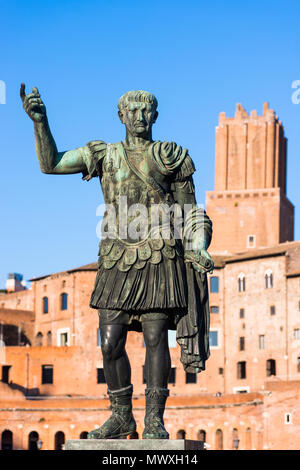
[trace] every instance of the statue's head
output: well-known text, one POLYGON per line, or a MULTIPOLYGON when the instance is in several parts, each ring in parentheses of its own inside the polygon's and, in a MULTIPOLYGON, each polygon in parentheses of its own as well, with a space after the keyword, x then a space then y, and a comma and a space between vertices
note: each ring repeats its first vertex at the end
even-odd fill
POLYGON ((145 91, 139 90, 137 91, 130 91, 121 96, 118 102, 118 114, 121 121, 126 127, 127 131, 132 135, 136 137, 145 137, 151 134, 151 129, 158 116, 157 108, 158 104, 157 100, 154 95, 145 91))

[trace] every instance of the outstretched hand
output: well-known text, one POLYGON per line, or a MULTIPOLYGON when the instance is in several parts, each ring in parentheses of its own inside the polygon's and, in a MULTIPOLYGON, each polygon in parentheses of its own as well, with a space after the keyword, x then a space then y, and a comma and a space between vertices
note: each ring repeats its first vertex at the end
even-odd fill
POLYGON ((35 122, 41 122, 45 119, 46 115, 46 108, 40 97, 39 91, 38 91, 37 87, 33 87, 32 93, 26 95, 25 90, 25 84, 22 82, 20 90, 20 95, 23 105, 25 111, 31 119, 35 122))

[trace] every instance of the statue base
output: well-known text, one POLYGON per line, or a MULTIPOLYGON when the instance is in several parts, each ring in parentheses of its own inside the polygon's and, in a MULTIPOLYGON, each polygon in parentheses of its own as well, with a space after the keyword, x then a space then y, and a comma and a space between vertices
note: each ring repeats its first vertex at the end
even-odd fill
POLYGON ((91 439, 79 439, 77 440, 66 440, 65 445, 65 450, 80 450, 84 451, 88 450, 107 451, 125 450, 150 451, 161 451, 168 450, 172 451, 193 450, 203 450, 204 446, 202 441, 179 439, 181 440, 148 439, 143 440, 135 439, 107 439, 103 440, 91 439))

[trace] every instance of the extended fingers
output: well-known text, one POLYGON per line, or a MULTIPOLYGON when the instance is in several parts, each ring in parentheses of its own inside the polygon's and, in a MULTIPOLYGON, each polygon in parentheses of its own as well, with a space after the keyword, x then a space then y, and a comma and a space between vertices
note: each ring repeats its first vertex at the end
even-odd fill
POLYGON ((20 96, 23 103, 24 100, 26 95, 25 90, 25 84, 23 83, 21 83, 20 90, 20 96))

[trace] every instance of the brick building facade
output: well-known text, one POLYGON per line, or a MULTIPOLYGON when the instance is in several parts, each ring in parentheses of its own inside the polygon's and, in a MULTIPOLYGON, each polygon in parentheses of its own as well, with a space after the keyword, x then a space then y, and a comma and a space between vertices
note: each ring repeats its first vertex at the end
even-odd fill
MULTIPOLYGON (((214 223, 214 238, 212 249, 216 270, 209 276, 211 319, 210 339, 211 356, 207 363, 207 370, 198 375, 186 374, 180 362, 180 350, 173 333, 169 334, 172 368, 169 387, 170 393, 165 414, 165 422, 171 438, 182 437, 205 440, 209 449, 295 449, 300 448, 300 242, 293 242, 293 207, 286 197, 286 140, 281 122, 265 104, 263 117, 254 112, 249 115, 238 104, 235 118, 228 118, 222 113, 217 131, 215 191, 207 193, 207 211, 214 223)), ((0 434, 2 448, 24 449, 37 447, 38 441, 42 442, 42 449, 59 449, 66 439, 85 437, 87 432, 103 423, 110 413, 103 368, 97 312, 88 307, 97 267, 95 263, 78 268, 34 279, 30 290, 0 294, 0 360, 2 371, 0 386, 0 434)), ((144 392, 143 368, 145 352, 142 334, 129 332, 127 351, 131 361, 134 390, 133 404, 139 435, 143 432, 144 392)))

